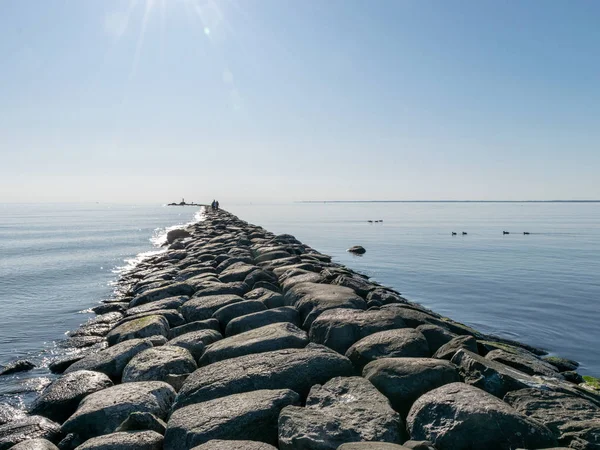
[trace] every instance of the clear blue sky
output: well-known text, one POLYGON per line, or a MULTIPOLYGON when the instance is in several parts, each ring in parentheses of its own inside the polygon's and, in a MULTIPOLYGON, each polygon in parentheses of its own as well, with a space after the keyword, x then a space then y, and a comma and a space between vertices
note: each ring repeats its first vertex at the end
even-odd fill
POLYGON ((136 0, 0 0, 0 201, 95 201, 164 202, 184 197, 190 200, 253 201, 412 199, 599 199, 600 193, 600 1, 508 0, 435 1, 419 0, 136 0))

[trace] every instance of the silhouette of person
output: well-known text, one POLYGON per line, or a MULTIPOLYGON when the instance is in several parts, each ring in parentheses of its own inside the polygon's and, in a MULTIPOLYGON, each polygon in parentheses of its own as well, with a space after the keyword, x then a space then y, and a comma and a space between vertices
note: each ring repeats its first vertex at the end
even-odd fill
POLYGON ((217 200, 216 202, 215 206, 216 204, 216 209, 219 210, 219 203, 217 200))

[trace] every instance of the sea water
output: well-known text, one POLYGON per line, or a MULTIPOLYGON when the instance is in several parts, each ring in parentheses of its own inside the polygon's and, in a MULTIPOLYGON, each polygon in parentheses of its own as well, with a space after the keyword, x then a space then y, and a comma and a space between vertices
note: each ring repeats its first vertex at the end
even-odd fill
MULTIPOLYGON (((275 233, 288 233, 347 266, 401 292, 407 298, 479 330, 526 342, 558 355, 579 360, 581 373, 600 375, 599 324, 600 318, 600 203, 289 203, 276 205, 252 204, 221 205, 244 220, 262 226, 275 233), (352 245, 362 245, 368 251, 360 258, 345 251, 352 245)), ((0 402, 25 405, 52 379, 46 364, 64 350, 59 343, 66 338, 64 333, 75 328, 92 316, 85 311, 112 295, 114 281, 122 267, 132 265, 147 253, 157 251, 168 227, 198 220, 198 208, 155 205, 60 204, 56 205, 0 205, 0 365, 24 357, 40 366, 31 372, 0 377, 0 402)))

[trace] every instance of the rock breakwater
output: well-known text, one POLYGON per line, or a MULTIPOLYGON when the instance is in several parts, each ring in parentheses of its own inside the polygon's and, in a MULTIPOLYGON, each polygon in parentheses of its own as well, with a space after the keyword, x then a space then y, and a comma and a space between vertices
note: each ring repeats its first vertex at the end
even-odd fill
POLYGON ((172 233, 167 251, 149 258, 119 278, 121 296, 94 309, 99 315, 69 334, 85 349, 82 358, 54 362, 52 371, 64 374, 45 389, 26 415, 0 403, 0 449, 123 450, 190 450, 251 449, 319 450, 436 449, 440 450, 576 448, 600 450, 600 394, 578 382, 575 362, 547 356, 543 350, 488 336, 405 299, 399 293, 341 265, 289 235, 276 235, 225 212, 206 209, 204 220, 172 233))

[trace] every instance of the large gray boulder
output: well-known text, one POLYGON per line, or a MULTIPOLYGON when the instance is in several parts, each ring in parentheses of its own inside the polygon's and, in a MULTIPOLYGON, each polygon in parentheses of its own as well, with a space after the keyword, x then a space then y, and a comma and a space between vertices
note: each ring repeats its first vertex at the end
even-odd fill
MULTIPOLYGON (((242 296, 249 290, 249 286, 242 282, 232 282, 228 283, 205 281, 199 281, 196 286, 197 290, 194 295, 195 298, 201 297, 212 296, 231 295, 242 296)), ((186 281, 188 283, 192 283, 193 278, 186 281)))
POLYGON ((166 345, 178 346, 187 349, 192 355, 196 361, 202 356, 207 346, 223 338, 220 332, 210 329, 204 329, 206 330, 195 331, 183 334, 168 341, 166 345))
POLYGON ((322 384, 334 377, 353 375, 353 366, 347 358, 324 347, 311 344, 304 349, 289 349, 248 355, 218 362, 198 369, 187 379, 178 394, 174 409, 238 393, 259 389, 290 389, 305 397, 313 385, 322 384))
POLYGON ((214 439, 216 440, 211 440, 206 443, 193 448, 192 450, 277 450, 277 448, 269 444, 257 441, 239 440, 224 440, 214 439))
POLYGON ((453 356, 451 361, 457 366, 465 383, 475 386, 499 398, 503 398, 506 393, 516 390, 539 385, 538 381, 532 377, 511 367, 502 364, 485 358, 467 350, 461 349, 453 356))
POLYGON ((181 312, 187 322, 200 321, 210 319, 216 311, 225 306, 243 301, 244 299, 237 295, 228 294, 224 295, 213 295, 193 298, 184 304, 180 309, 181 312))
POLYGON ((108 434, 90 439, 77 447, 76 450, 163 450, 163 436, 155 431, 147 431, 139 431, 119 432, 108 434))
POLYGON ((18 360, 8 364, 0 369, 0 376, 12 374, 31 370, 36 367, 33 363, 27 360, 18 360))
POLYGON ((298 284, 290 288, 286 293, 284 299, 286 305, 295 307, 298 311, 304 328, 308 329, 316 318, 325 311, 340 308, 362 310, 367 308, 366 302, 351 289, 343 286, 336 286, 332 285, 306 282, 298 284))
POLYGON ((227 359, 257 353, 261 353, 288 348, 303 348, 309 343, 307 333, 290 323, 276 323, 256 329, 220 340, 208 346, 199 362, 200 365, 206 365, 227 359))
POLYGON ((163 436, 166 431, 166 424, 163 420, 148 412, 133 412, 115 430, 115 432, 136 431, 144 431, 149 430, 154 431, 163 436))
POLYGON ((24 441, 23 441, 16 445, 10 448, 12 450, 58 450, 58 447, 51 442, 45 439, 29 439, 24 441))
POLYGON ((557 439, 560 445, 568 447, 592 449, 600 446, 600 407, 590 401, 583 398, 556 391, 535 389, 524 389, 510 392, 504 397, 504 401, 521 413, 548 427, 557 439))
POLYGON ((238 317, 254 313, 265 311, 267 308, 262 302, 255 300, 246 300, 225 306, 216 311, 213 316, 219 321, 223 330, 224 330, 230 321, 238 317))
POLYGON ((346 355, 360 371, 365 365, 374 360, 383 358, 402 357, 421 357, 428 358, 430 354, 429 346, 425 338, 419 331, 409 328, 388 330, 372 334, 360 340, 351 346, 346 353, 346 355))
POLYGON ((160 347, 147 349, 137 354, 127 365, 124 369, 122 378, 123 382, 146 381, 166 381, 168 375, 178 375, 190 373, 197 369, 197 365, 193 357, 189 351, 184 348, 177 346, 162 346, 160 347))
POLYGON ((280 307, 250 314, 235 318, 228 322, 225 331, 225 336, 232 336, 268 325, 275 323, 291 323, 295 325, 299 325, 299 318, 298 313, 294 307, 288 307, 280 307))
POLYGON ((149 290, 133 298, 129 304, 130 309, 131 308, 139 306, 152 302, 175 296, 188 296, 194 294, 195 288, 188 284, 184 283, 173 283, 168 285, 149 290))
POLYGON ((65 421, 69 416, 75 412, 81 400, 88 395, 114 385, 107 375, 99 372, 82 370, 66 374, 61 377, 48 386, 34 402, 30 409, 30 414, 38 415, 46 417, 56 422, 61 423, 65 421))
POLYGON ((388 400, 368 381, 360 377, 337 377, 322 385, 313 386, 307 398, 306 407, 290 406, 283 409, 279 418, 279 450, 336 450, 338 446, 346 442, 363 441, 380 441, 398 443, 403 441, 404 425, 400 417, 391 407, 388 400))
POLYGON ((539 375, 559 378, 563 378, 559 374, 557 368, 549 363, 538 358, 534 355, 524 350, 517 352, 508 352, 504 350, 498 349, 489 352, 485 357, 486 358, 512 367, 520 371, 530 375, 539 375))
POLYGON ((173 388, 167 383, 155 381, 150 382, 138 382, 121 384, 92 394, 83 399, 77 410, 62 426, 62 430, 65 434, 72 433, 84 440, 93 437, 110 433, 114 431, 132 412, 148 412, 164 420, 170 409, 176 394, 173 388))
POLYGON ((192 236, 191 235, 188 230, 182 229, 172 229, 174 230, 169 230, 167 233, 166 239, 168 244, 172 244, 175 240, 180 239, 184 239, 192 236))
POLYGON ((140 352, 147 349, 152 348, 152 343, 146 339, 132 339, 96 353, 93 353, 74 363, 68 367, 65 373, 69 373, 81 370, 87 370, 101 372, 107 375, 114 381, 120 381, 122 374, 124 368, 133 357, 140 352))
POLYGON ((221 282, 226 283, 239 281, 242 281, 252 272, 258 269, 256 266, 242 262, 237 262, 232 264, 228 267, 221 271, 218 277, 221 282))
POLYGON ((127 340, 145 338, 156 336, 161 336, 168 337, 170 328, 167 320, 161 315, 151 315, 128 321, 116 327, 109 332, 106 337, 110 346, 127 340))
POLYGON ((495 397, 478 388, 462 383, 452 383, 428 392, 417 400, 412 407, 407 418, 407 424, 412 440, 430 440, 438 450, 486 450, 490 449, 509 450, 517 448, 539 449, 556 446, 556 440, 548 428, 529 418, 495 397))
POLYGON ((389 399, 395 410, 406 416, 413 402, 428 391, 449 383, 460 381, 459 373, 454 365, 447 361, 428 358, 387 358, 373 361, 366 365, 362 374, 368 380, 389 399))
POLYGON ((7 404, 0 404, 0 426, 15 420, 24 418, 26 413, 22 410, 11 406, 7 404))
POLYGON ((478 352, 477 342, 475 338, 471 336, 457 336, 450 341, 439 348, 433 355, 434 358, 444 359, 451 360, 458 350, 463 349, 476 353, 478 352))
POLYGON ((428 343, 431 353, 433 354, 441 347, 445 344, 451 341, 457 335, 442 327, 437 325, 427 324, 423 325, 419 325, 416 330, 421 332, 425 337, 428 343))
POLYGON ((220 325, 217 319, 212 318, 206 320, 190 322, 180 326, 170 329, 170 337, 174 338, 190 332, 204 330, 211 330, 220 331, 220 325))
POLYGON ((186 296, 174 296, 176 297, 171 297, 161 300, 149 303, 136 307, 131 308, 126 311, 126 316, 132 316, 160 310, 177 309, 190 298, 186 296))
POLYGON ((215 439, 233 440, 240 438, 276 445, 277 441, 277 422, 281 409, 289 405, 296 405, 300 404, 299 394, 287 389, 279 390, 257 390, 228 396, 213 400, 200 403, 176 410, 169 419, 165 436, 164 450, 187 450, 215 439))
POLYGON ((309 334, 311 342, 322 344, 338 352, 343 354, 356 342, 372 334, 382 331, 393 329, 406 328, 404 320, 393 310, 386 310, 380 309, 364 311, 357 309, 338 308, 322 313, 312 324, 309 334))
POLYGON ((184 317, 175 309, 160 309, 137 314, 130 316, 124 318, 115 325, 120 326, 124 323, 139 319, 145 318, 151 316, 162 316, 167 322, 170 327, 175 327, 183 325, 186 323, 184 317))
POLYGON ((6 450, 24 441, 32 439, 45 439, 52 442, 57 442, 60 435, 60 425, 44 417, 32 415, 15 420, 0 426, 0 450, 6 450))

